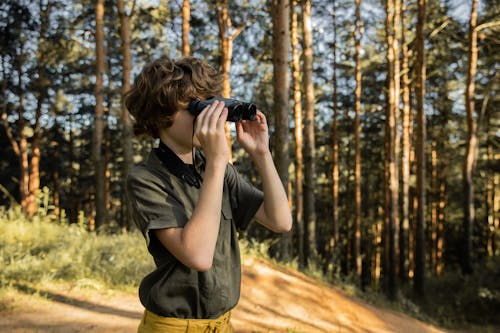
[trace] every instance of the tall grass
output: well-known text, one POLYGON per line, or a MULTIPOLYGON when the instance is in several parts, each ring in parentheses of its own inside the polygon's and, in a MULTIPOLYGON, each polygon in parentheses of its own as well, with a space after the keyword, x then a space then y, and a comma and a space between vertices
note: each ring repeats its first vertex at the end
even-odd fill
POLYGON ((55 222, 54 216, 49 213, 45 214, 39 214, 33 219, 27 219, 18 208, 6 209, 0 206, 0 275, 0 287, 20 283, 38 283, 48 281, 92 281, 114 287, 126 287, 137 286, 143 276, 153 269, 154 264, 145 247, 145 242, 142 236, 137 232, 132 232, 120 234, 99 234, 88 232, 80 225, 55 222))

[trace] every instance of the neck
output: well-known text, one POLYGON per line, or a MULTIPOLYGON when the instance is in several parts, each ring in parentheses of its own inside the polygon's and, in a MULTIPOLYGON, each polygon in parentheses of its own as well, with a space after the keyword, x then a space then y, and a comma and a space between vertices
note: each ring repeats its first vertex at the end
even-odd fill
POLYGON ((193 152, 192 147, 186 147, 182 145, 176 143, 175 141, 160 137, 161 142, 164 144, 174 152, 184 163, 189 164, 193 164, 193 152))

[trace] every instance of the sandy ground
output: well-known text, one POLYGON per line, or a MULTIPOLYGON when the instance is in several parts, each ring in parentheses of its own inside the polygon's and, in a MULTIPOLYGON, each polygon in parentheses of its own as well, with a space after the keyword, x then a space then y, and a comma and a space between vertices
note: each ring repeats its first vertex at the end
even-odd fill
MULTIPOLYGON (((248 259, 244 262, 241 301, 232 314, 232 322, 236 332, 295 332, 386 332, 409 333, 436 333, 445 331, 401 314, 372 306, 354 298, 335 288, 321 284, 297 272, 276 267, 257 259, 248 259)), ((107 290, 74 288, 70 286, 52 286, 43 290, 34 290, 28 287, 18 286, 17 290, 12 290, 0 295, 0 332, 11 333, 55 332, 66 333, 86 332, 99 333, 116 333, 135 332, 143 311, 135 293, 129 293, 107 290)))

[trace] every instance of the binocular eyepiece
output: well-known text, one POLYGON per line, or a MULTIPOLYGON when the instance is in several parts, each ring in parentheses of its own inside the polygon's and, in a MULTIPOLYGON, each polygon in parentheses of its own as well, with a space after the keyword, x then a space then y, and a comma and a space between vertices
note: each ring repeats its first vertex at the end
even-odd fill
POLYGON ((235 99, 230 99, 215 97, 210 99, 204 100, 194 100, 189 103, 188 109, 191 114, 195 116, 199 115, 204 108, 212 104, 216 100, 225 102, 225 106, 228 110, 227 121, 234 122, 238 122, 242 120, 255 120, 257 108, 255 104, 243 102, 235 99))

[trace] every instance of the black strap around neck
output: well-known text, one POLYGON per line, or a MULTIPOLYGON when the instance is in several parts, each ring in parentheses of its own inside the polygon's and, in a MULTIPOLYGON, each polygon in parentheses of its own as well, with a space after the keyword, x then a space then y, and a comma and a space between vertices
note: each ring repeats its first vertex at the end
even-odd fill
POLYGON ((160 141, 159 147, 155 150, 158 157, 164 166, 173 174, 185 182, 189 185, 198 188, 201 186, 202 178, 194 166, 185 163, 169 148, 164 143, 160 141))

